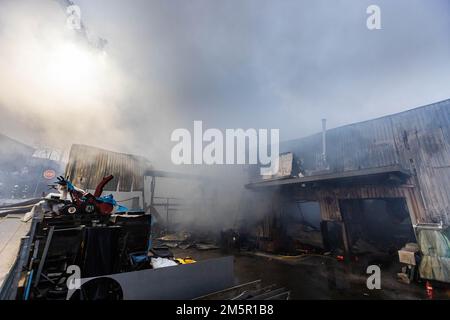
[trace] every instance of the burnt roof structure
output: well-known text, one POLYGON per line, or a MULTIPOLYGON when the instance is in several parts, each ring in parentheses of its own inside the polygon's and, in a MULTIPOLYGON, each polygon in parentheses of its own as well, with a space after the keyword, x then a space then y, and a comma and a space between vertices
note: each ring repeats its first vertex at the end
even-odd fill
POLYGON ((143 191, 144 187, 144 173, 153 169, 149 161, 144 157, 128 154, 110 151, 86 145, 74 144, 71 148, 65 174, 74 184, 84 189, 95 189, 97 185, 103 177, 112 174, 115 178, 105 186, 105 191, 143 191))
MULTIPOLYGON (((326 131, 326 167, 323 160, 322 132, 307 137, 282 143, 279 152, 293 152, 304 172, 304 177, 292 177, 279 180, 259 181, 246 185, 250 188, 300 184, 304 186, 312 183, 316 186, 320 183, 335 182, 349 177, 356 181, 355 177, 367 176, 369 172, 374 177, 383 174, 389 177, 411 177, 403 182, 403 190, 413 189, 416 195, 415 200, 419 201, 416 218, 423 222, 442 222, 450 224, 450 147, 450 99, 402 112, 366 121, 343 126, 326 131)), ((375 191, 373 197, 380 196, 375 191)))

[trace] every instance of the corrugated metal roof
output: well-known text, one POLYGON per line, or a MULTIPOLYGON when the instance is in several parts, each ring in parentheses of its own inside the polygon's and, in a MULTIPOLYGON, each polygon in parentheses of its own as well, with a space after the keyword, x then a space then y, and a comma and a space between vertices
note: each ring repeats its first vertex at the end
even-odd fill
POLYGON ((76 144, 71 147, 68 162, 65 173, 74 184, 84 189, 94 189, 104 176, 113 175, 114 179, 106 185, 105 191, 143 191, 144 185, 144 172, 152 169, 150 162, 144 157, 128 154, 114 152, 90 146, 76 144))

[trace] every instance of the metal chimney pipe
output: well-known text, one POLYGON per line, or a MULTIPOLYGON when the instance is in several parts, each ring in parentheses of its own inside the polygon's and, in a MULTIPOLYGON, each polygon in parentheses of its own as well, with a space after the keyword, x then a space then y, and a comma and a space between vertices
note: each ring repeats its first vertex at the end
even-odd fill
POLYGON ((326 161, 326 127, 326 121, 328 121, 324 118, 323 120, 322 118, 322 156, 324 161, 326 161))

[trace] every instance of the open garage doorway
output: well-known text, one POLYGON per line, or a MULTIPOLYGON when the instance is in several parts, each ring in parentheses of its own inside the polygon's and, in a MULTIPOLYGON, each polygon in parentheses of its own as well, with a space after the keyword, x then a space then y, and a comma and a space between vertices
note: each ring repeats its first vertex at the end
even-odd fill
POLYGON ((404 198, 378 198, 374 199, 353 199, 339 200, 339 204, 342 217, 345 224, 349 250, 352 255, 362 255, 375 257, 385 262, 394 260, 397 256, 397 250, 401 249, 406 243, 416 241, 411 221, 406 202, 404 198))
POLYGON ((321 215, 319 202, 315 201, 309 201, 297 200, 285 203, 283 210, 283 225, 285 233, 293 242, 295 247, 301 251, 301 248, 310 247, 318 249, 323 249, 323 242, 321 232, 321 215))

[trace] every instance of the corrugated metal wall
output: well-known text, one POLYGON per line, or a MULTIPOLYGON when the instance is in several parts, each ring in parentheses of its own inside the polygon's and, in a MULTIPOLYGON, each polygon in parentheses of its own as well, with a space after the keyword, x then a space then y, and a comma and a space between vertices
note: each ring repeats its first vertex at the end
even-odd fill
POLYGON ((450 99, 427 107, 417 109, 399 114, 391 118, 395 141, 401 161, 405 166, 409 164, 411 169, 417 174, 417 179, 420 191, 422 193, 425 207, 425 215, 424 220, 431 222, 437 222, 442 221, 450 225, 450 138, 450 99))
MULTIPOLYGON (((403 168, 411 170, 414 176, 411 180, 416 187, 414 192, 424 203, 424 208, 417 218, 422 222, 437 222, 442 221, 450 225, 450 99, 441 102, 414 109, 397 114, 328 130, 326 135, 327 151, 327 160, 331 173, 335 173, 363 169, 388 166, 400 164, 403 168)), ((293 152, 298 159, 302 159, 303 166, 307 173, 312 175, 321 169, 320 162, 322 151, 322 137, 320 133, 305 138, 286 142, 281 144, 280 152, 293 152)))
POLYGON ((71 147, 68 162, 65 173, 74 184, 84 189, 94 189, 104 176, 112 174, 115 178, 105 186, 105 191, 143 191, 144 187, 144 171, 152 169, 149 161, 142 157, 138 156, 109 151, 89 146, 76 144, 71 147))

